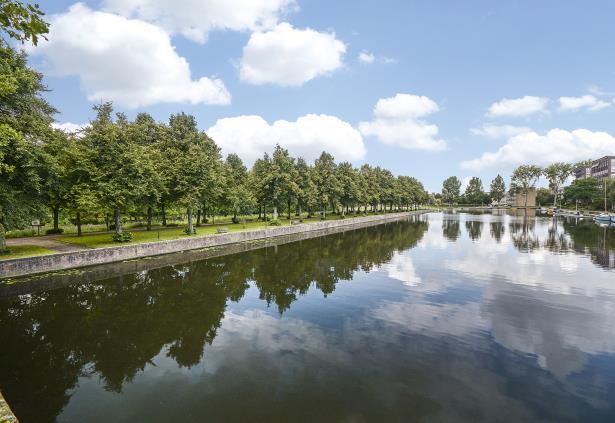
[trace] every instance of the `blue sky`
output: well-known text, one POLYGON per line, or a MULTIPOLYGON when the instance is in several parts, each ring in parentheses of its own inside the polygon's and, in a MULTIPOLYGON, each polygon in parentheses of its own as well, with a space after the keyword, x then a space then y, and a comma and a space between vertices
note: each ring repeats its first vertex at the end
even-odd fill
POLYGON ((449 175, 482 177, 485 187, 498 172, 507 177, 518 163, 546 164, 558 160, 575 161, 615 152, 615 59, 613 51, 615 3, 608 1, 423 1, 211 0, 105 0, 85 2, 55 1, 42 5, 52 25, 48 43, 29 50, 32 64, 45 73, 49 100, 62 112, 57 116, 58 124, 83 124, 92 118, 91 105, 101 100, 113 100, 117 109, 131 116, 144 110, 160 120, 181 111, 196 115, 201 128, 208 131, 226 152, 238 152, 248 163, 277 142, 310 159, 325 147, 339 159, 388 167, 395 173, 416 176, 432 191, 440 191, 442 180, 449 175))

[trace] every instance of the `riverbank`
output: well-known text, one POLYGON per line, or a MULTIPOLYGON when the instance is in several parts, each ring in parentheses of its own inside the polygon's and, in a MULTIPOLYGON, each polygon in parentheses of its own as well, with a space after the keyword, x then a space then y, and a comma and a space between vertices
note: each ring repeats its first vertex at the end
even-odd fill
POLYGON ((325 230, 339 227, 358 226, 365 224, 382 223, 410 216, 427 213, 431 210, 420 210, 408 212, 323 221, 278 227, 268 227, 261 229, 238 232, 200 236, 164 241, 90 249, 81 251, 61 253, 41 256, 7 260, 0 262, 0 279, 16 277, 45 272, 50 272, 123 261, 213 247, 218 247, 308 232, 325 230))
POLYGON ((0 393, 0 423, 18 423, 18 420, 11 410, 7 403, 3 397, 1 391, 0 393))

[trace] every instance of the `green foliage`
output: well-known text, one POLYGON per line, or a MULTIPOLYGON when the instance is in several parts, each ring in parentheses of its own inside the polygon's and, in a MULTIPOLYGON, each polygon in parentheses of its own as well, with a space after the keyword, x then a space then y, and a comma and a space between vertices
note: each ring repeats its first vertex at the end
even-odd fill
POLYGON ((553 205, 556 206, 557 204, 557 200, 561 188, 568 178, 572 176, 574 173, 575 166, 571 164, 558 162, 559 163, 554 163, 544 169, 543 173, 549 182, 549 187, 553 195, 553 205))
POLYGON ((482 181, 477 177, 472 177, 469 182, 464 194, 465 202, 469 204, 483 204, 485 198, 485 194, 483 188, 482 181))
POLYGON ((123 243, 132 242, 133 240, 133 234, 130 232, 124 232, 120 233, 116 233, 112 235, 112 241, 118 243, 123 243))
POLYGON ((269 225, 272 226, 282 226, 282 222, 278 219, 272 219, 269 221, 269 225))
POLYGON ((443 182, 442 194, 442 198, 444 202, 450 204, 455 203, 459 199, 461 187, 461 182, 456 176, 452 176, 448 178, 443 182))
POLYGON ((511 184, 510 189, 514 192, 522 194, 525 196, 526 206, 529 191, 535 187, 538 180, 543 173, 543 170, 539 167, 531 165, 521 165, 513 173, 511 179, 511 184))
POLYGON ((187 235, 196 235, 197 233, 195 228, 191 228, 188 227, 184 228, 184 233, 187 235))
POLYGON ((44 232, 48 235, 55 234, 62 234, 64 231, 64 229, 60 228, 49 228, 51 229, 48 229, 44 232))
POLYGON ((539 188, 537 191, 537 197, 536 199, 537 205, 543 206, 551 204, 553 204, 554 198, 554 197, 550 190, 546 188, 539 188))
POLYGON ((506 186, 504 180, 501 175, 498 174, 491 183, 490 188, 490 193, 489 193, 491 200, 495 202, 499 202, 505 197, 506 191, 506 186))
POLYGON ((574 204, 577 200, 583 206, 589 206, 595 199, 599 199, 602 193, 599 182, 594 178, 586 178, 584 179, 577 179, 570 185, 564 189, 564 198, 569 202, 574 204))
MULTIPOLYGON (((45 34, 47 34, 49 29, 48 25, 42 18, 44 14, 37 4, 24 3, 17 0, 0 0, 0 31, 5 32, 9 37, 22 42, 29 41, 36 46, 41 35, 46 40, 45 34)), ((2 38, 3 43, 7 43, 6 39, 2 38)))

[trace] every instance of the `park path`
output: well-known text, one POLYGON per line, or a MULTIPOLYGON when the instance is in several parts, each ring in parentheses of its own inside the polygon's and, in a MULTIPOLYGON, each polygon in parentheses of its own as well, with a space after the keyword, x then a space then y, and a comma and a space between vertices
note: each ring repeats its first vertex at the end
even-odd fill
POLYGON ((65 243, 57 240, 54 236, 43 236, 39 237, 28 237, 8 239, 6 241, 8 246, 33 245, 49 249, 50 250, 58 252, 69 252, 85 250, 87 247, 78 245, 65 243))

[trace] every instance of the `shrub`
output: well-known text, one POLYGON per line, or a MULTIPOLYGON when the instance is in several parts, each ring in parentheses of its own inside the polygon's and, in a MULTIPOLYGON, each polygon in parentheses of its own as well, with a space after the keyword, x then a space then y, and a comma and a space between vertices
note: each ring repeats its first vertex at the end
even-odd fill
POLYGON ((127 242, 131 242, 133 239, 133 234, 130 232, 124 232, 120 234, 116 233, 112 235, 112 238, 113 242, 123 243, 127 242))
POLYGON ((60 228, 56 229, 52 228, 48 229, 44 232, 48 235, 55 234, 62 234, 64 231, 64 229, 60 228))
POLYGON ((187 226, 184 230, 184 233, 187 235, 196 235, 196 229, 194 228, 192 229, 192 233, 188 227, 187 226))
POLYGON ((270 226, 281 226, 282 224, 282 222, 280 220, 276 219, 272 220, 270 220, 269 223, 270 226))
POLYGON ((241 223, 240 222, 239 218, 235 217, 232 218, 232 223, 235 224, 241 223))

